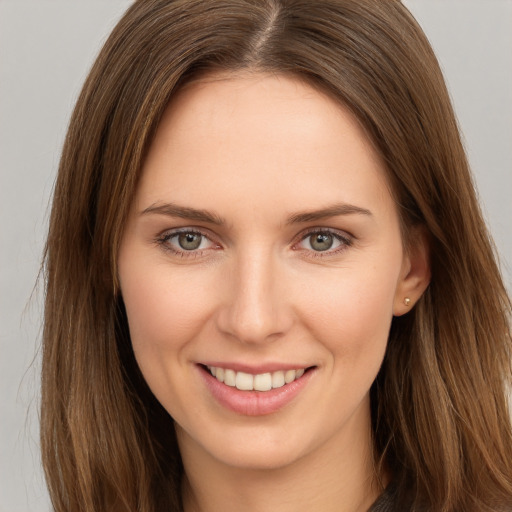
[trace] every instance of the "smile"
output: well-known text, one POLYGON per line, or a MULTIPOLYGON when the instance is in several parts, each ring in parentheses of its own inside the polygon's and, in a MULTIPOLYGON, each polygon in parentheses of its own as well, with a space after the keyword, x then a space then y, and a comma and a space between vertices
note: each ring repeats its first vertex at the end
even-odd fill
POLYGON ((282 369, 278 370, 279 366, 253 369, 262 373, 250 373, 250 368, 236 369, 218 365, 198 364, 198 370, 203 382, 213 398, 223 407, 241 415, 250 416, 258 416, 276 413, 295 400, 314 378, 318 370, 317 366, 282 369))
POLYGON ((212 376, 216 378, 219 382, 231 387, 235 387, 239 390, 246 391, 258 391, 263 392, 282 387, 293 382, 303 376, 305 372, 304 368, 298 369, 286 370, 257 374, 252 374, 227 368, 208 366, 208 369, 212 376))

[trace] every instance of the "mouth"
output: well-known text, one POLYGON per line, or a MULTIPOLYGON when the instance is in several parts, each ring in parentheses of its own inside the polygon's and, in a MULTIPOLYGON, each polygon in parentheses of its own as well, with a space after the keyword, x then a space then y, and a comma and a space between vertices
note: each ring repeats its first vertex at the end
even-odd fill
POLYGON ((280 388, 295 381, 303 376, 306 371, 311 368, 301 368, 254 374, 249 373, 226 368, 211 366, 205 366, 210 373, 219 382, 242 391, 255 391, 264 392, 280 388))
POLYGON ((198 367, 203 378, 203 382, 216 402, 225 408, 243 416, 261 416, 275 413, 284 408, 296 400, 297 396, 306 388, 316 372, 317 366, 281 369, 267 368, 275 371, 264 372, 265 368, 257 369, 262 373, 250 373, 245 366, 243 371, 216 365, 199 364, 198 367))

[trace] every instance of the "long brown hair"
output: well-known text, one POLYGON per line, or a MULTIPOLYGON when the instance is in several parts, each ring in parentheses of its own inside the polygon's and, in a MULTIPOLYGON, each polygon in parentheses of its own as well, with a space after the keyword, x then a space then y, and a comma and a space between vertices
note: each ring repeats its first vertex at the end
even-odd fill
POLYGON ((479 209, 456 122, 438 63, 423 32, 399 0, 136 0, 113 31, 92 68, 73 113, 62 156, 53 202, 45 262, 47 288, 44 333, 41 424, 42 456, 53 504, 57 512, 180 510, 181 461, 174 435, 173 421, 148 390, 133 357, 123 303, 117 289, 117 250, 144 158, 165 107, 181 84, 207 71, 249 69, 292 74, 325 91, 353 110, 386 164, 407 241, 407 227, 422 224, 430 240, 432 282, 411 313, 393 320, 386 357, 371 391, 372 416, 377 466, 390 471, 398 491, 399 507, 446 512, 495 511, 512 505, 512 430, 505 389, 511 384, 510 304, 496 265, 491 242, 479 209))

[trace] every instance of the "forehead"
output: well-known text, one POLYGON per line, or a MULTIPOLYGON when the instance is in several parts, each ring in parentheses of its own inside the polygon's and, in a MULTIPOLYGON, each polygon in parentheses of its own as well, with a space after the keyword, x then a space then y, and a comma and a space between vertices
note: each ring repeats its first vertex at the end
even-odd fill
POLYGON ((203 209, 220 195, 231 204, 243 202, 248 197, 270 198, 292 211, 297 202, 308 198, 313 203, 348 201, 368 203, 390 198, 384 167, 378 155, 357 120, 348 109, 332 98, 297 78, 259 73, 209 75, 184 86, 167 106, 144 166, 138 194, 146 203, 159 200, 166 196, 175 200, 198 201, 203 209))

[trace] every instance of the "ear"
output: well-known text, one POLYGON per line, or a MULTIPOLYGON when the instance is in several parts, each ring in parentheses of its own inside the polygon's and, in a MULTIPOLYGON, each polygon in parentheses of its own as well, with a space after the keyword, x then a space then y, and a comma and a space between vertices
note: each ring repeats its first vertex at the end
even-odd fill
POLYGON ((409 241, 408 246, 405 250, 401 271, 394 298, 393 311, 393 316, 400 316, 410 311, 426 289, 430 282, 431 277, 430 260, 430 248, 427 233, 423 227, 412 227, 409 236, 409 241))

